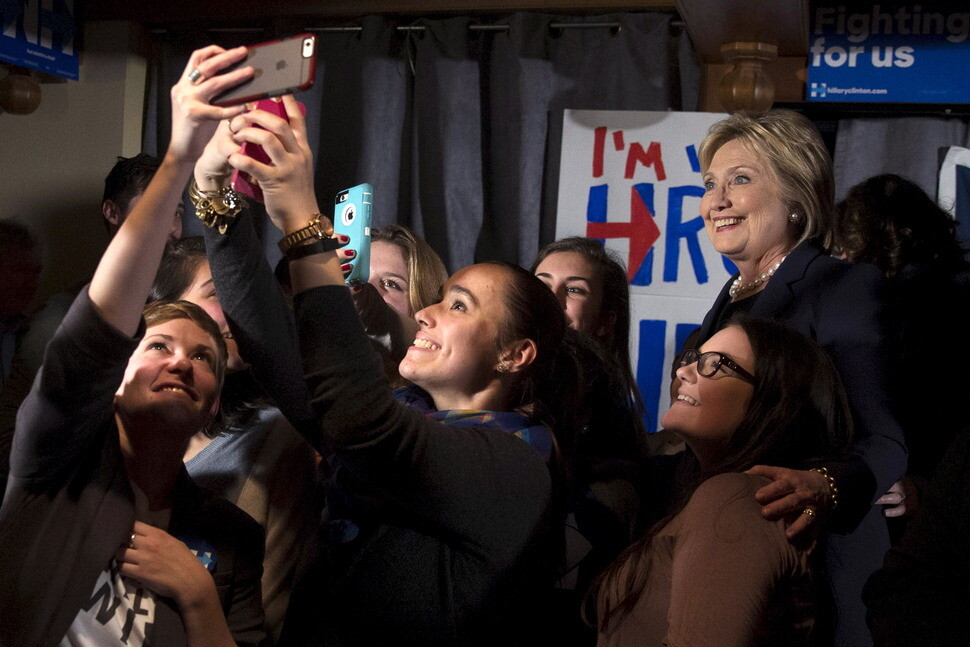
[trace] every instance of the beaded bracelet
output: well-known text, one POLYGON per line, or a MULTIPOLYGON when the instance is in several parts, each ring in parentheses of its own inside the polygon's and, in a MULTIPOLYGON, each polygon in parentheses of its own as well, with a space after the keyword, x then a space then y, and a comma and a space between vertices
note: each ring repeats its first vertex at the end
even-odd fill
POLYGON ((245 205, 245 201, 231 186, 226 186, 214 191, 202 191, 193 178, 189 188, 189 197, 195 209, 196 214, 207 228, 217 227, 220 234, 225 234, 229 226, 245 205))
POLYGON ((835 480, 829 472, 827 468, 823 466, 821 467, 814 467, 809 470, 815 472, 823 476, 826 480, 828 485, 830 509, 833 510, 838 507, 838 489, 835 483, 835 480))

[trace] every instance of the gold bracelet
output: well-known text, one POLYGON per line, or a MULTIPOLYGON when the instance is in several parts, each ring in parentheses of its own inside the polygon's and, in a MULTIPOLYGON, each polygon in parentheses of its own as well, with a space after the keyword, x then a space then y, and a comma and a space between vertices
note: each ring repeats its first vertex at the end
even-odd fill
POLYGON ((286 255, 289 250, 295 246, 316 240, 320 240, 331 237, 333 233, 333 226, 331 220, 319 213, 314 213, 310 218, 308 225, 289 234, 279 241, 278 245, 282 253, 286 255))
POLYGON ((221 188, 216 191, 204 191, 200 190, 194 178, 189 187, 189 197, 195 208, 196 214, 207 228, 217 227, 220 234, 225 234, 229 226, 246 204, 245 200, 229 185, 221 188))
POLYGON ((838 489, 833 478, 826 467, 814 467, 809 470, 815 472, 823 476, 826 480, 828 485, 830 509, 833 510, 838 507, 838 489))

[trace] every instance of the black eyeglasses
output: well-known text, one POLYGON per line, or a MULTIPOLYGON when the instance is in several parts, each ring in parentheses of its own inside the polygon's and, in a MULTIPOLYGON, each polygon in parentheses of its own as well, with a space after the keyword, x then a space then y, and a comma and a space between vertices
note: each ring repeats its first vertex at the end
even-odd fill
POLYGON ((722 366, 729 369, 739 378, 753 385, 755 381, 754 376, 740 366, 725 354, 715 351, 700 353, 695 349, 688 349, 681 354, 678 361, 679 366, 683 367, 698 362, 697 372, 700 376, 712 378, 722 366))

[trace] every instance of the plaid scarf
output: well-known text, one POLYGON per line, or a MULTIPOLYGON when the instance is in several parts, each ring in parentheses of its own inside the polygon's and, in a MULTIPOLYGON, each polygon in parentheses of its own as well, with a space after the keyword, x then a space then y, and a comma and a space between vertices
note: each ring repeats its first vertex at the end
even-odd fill
POLYGON ((431 396, 421 388, 413 385, 394 389, 394 398, 411 409, 443 424, 455 427, 470 427, 494 429, 511 434, 526 442, 548 463, 551 459, 553 450, 553 436, 551 430, 543 425, 531 425, 527 418, 516 412, 500 412, 480 410, 435 410, 431 396))

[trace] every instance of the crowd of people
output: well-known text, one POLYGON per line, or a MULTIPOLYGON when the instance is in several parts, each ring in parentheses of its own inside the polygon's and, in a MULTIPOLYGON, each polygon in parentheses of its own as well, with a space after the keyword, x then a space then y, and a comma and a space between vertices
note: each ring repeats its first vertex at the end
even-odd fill
POLYGON ((102 216, 112 238, 92 278, 54 299, 31 320, 24 315, 40 271, 36 239, 22 226, 0 222, 3 376, 0 404, 0 646, 239 645, 963 645, 970 590, 970 463, 960 398, 970 379, 959 363, 970 316, 970 270, 951 217, 904 177, 874 176, 835 206, 832 162, 812 122, 788 110, 733 115, 713 125, 699 150, 704 189, 700 211, 713 246, 738 267, 674 362, 670 408, 658 422, 681 446, 651 441, 630 360, 630 298, 626 267, 599 241, 575 236, 541 248, 530 269, 491 260, 450 275, 427 242, 398 224, 373 231, 369 283, 348 289, 344 281, 356 259, 349 237, 335 234, 314 191, 314 159, 295 99, 282 97, 289 120, 258 110, 210 105, 211 99, 254 73, 246 66, 223 73, 246 53, 212 46, 194 51, 172 92, 171 140, 164 157, 121 159, 107 179, 102 216), (254 210, 239 203, 228 181, 235 169, 259 182, 268 216, 281 233, 282 262, 271 268, 263 252, 254 210), (208 225, 202 237, 180 237, 185 186, 198 216, 208 225), (12 290, 14 266, 34 278, 30 294, 12 290), (269 162, 240 153, 244 143, 262 146, 269 162))

